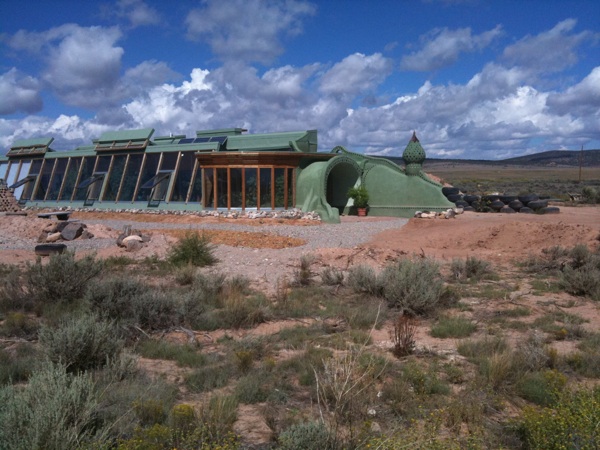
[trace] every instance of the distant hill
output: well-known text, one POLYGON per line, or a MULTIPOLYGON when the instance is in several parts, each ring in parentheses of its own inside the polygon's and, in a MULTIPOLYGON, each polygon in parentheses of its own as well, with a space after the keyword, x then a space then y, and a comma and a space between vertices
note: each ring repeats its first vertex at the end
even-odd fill
MULTIPOLYGON (((497 165, 544 166, 578 167, 580 163, 581 151, 552 150, 539 153, 499 160, 449 159, 427 158, 425 162, 425 167, 451 163, 456 164, 479 164, 492 166, 497 165)), ((583 151, 583 158, 582 165, 585 167, 600 167, 600 150, 596 149, 583 151)), ((404 165, 402 157, 386 157, 399 165, 404 165)))

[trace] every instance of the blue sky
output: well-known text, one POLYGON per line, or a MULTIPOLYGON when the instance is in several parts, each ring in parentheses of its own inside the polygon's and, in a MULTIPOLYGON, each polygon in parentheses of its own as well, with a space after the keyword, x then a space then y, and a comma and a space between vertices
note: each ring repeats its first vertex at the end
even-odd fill
POLYGON ((196 130, 243 127, 251 133, 319 129, 319 150, 328 151, 338 144, 361 153, 400 156, 415 129, 429 157, 497 159, 554 149, 600 148, 600 2, 583 0, 375 0, 214 0, 194 1, 122 0, 92 1, 70 0, 1 0, 0 5, 0 152, 6 151, 15 139, 52 136, 57 150, 88 144, 106 130, 155 127, 155 136, 171 133, 193 135, 196 130))

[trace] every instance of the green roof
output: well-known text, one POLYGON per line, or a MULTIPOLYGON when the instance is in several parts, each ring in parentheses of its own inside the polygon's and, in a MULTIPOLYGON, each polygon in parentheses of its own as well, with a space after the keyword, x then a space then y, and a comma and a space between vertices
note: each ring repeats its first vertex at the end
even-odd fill
POLYGON ((262 134, 255 134, 232 136, 228 137, 226 145, 228 150, 251 151, 265 150, 294 149, 292 142, 303 152, 316 152, 317 146, 317 133, 315 129, 309 131, 289 132, 262 134))
POLYGON ((51 137, 45 137, 43 138, 39 138, 19 140, 15 141, 11 147, 12 148, 16 148, 39 147, 48 147, 55 139, 51 137))
POLYGON ((239 135, 248 130, 241 128, 225 128, 227 129, 204 130, 200 131, 196 131, 196 137, 209 136, 232 136, 239 135))
POLYGON ((147 129, 130 130, 126 130, 107 132, 103 133, 97 141, 99 143, 125 142, 134 141, 145 141, 149 139, 154 132, 154 128, 145 128, 147 129))

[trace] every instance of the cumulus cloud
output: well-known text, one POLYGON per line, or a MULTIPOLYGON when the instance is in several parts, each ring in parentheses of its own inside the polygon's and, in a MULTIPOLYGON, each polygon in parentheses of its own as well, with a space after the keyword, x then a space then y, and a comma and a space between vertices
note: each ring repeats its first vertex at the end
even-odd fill
POLYGON ((506 63, 530 68, 540 72, 556 72, 571 66, 577 62, 578 58, 576 50, 578 46, 592 37, 592 32, 586 31, 576 34, 570 34, 577 22, 575 19, 568 19, 558 23, 554 28, 534 36, 526 36, 504 50, 503 58, 506 63))
POLYGON ((452 30, 445 28, 437 28, 424 35, 420 38, 422 48, 419 50, 403 57, 400 63, 400 69, 408 71, 429 71, 439 69, 454 64, 458 59, 461 53, 467 53, 480 50, 488 46, 494 39, 502 34, 502 27, 499 25, 493 29, 482 33, 478 35, 472 35, 471 28, 463 28, 452 30))
POLYGON ((21 73, 15 68, 11 68, 8 72, 0 75, 0 115, 5 115, 19 112, 32 113, 40 111, 43 107, 43 103, 40 94, 40 84, 38 80, 30 76, 25 75, 21 73))
POLYGON ((600 120, 600 66, 593 68, 590 74, 577 84, 570 87, 562 93, 554 92, 549 95, 547 101, 547 105, 552 112, 561 116, 569 114, 590 115, 594 116, 600 120))
POLYGON ((378 53, 371 55, 367 55, 356 53, 345 58, 340 62, 335 64, 332 68, 323 75, 320 84, 320 91, 327 94, 346 94, 355 95, 359 93, 373 89, 383 81, 390 73, 392 69, 392 62, 378 53))
POLYGON ((283 52, 283 48, 280 40, 282 36, 294 36, 302 32, 302 19, 316 12, 315 6, 305 1, 293 0, 288 0, 284 2, 276 0, 230 0, 226 2, 215 0, 204 0, 201 7, 190 11, 185 22, 189 38, 202 40, 208 42, 214 53, 223 60, 233 60, 251 62, 255 61, 266 63, 283 52))

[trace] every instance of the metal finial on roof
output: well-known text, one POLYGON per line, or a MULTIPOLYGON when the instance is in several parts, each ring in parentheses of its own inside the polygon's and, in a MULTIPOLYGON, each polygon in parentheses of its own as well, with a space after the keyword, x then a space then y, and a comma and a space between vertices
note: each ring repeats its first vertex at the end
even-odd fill
POLYGON ((419 141, 416 135, 416 131, 413 131, 413 134, 411 139, 410 142, 419 142, 419 141))

